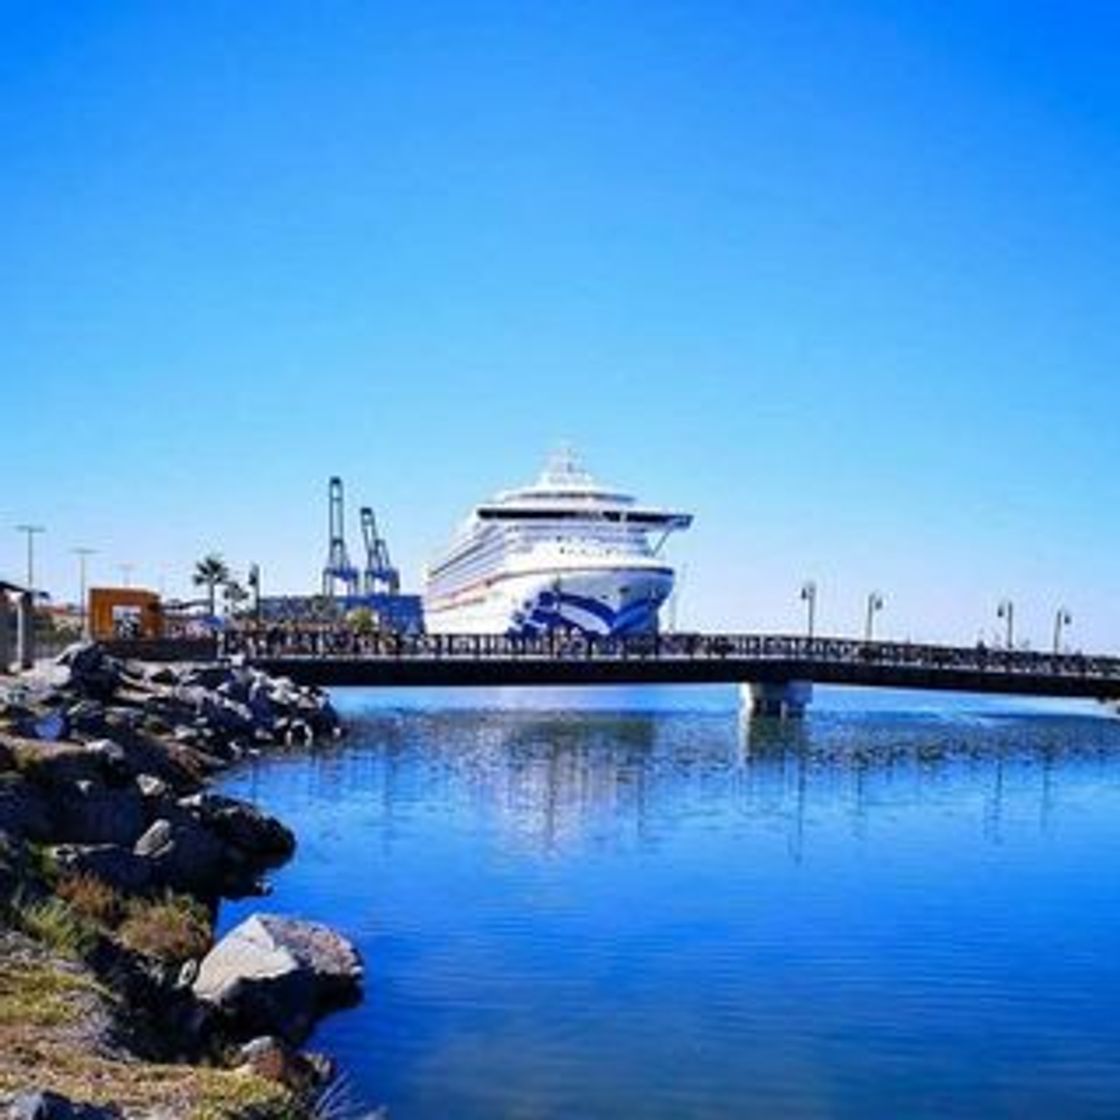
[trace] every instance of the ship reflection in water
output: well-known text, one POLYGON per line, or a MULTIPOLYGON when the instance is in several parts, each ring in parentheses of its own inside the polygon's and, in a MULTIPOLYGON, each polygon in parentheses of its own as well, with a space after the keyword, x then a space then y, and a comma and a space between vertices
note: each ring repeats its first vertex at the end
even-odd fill
MULTIPOLYGON (((232 777, 229 786, 283 816, 300 834, 300 852, 276 880, 275 907, 318 916, 352 932, 368 955, 372 988, 363 1007, 326 1021, 316 1042, 342 1059, 362 1097, 401 1117, 1114 1115, 1120 1089, 1118 924, 1120 920, 1120 722, 1068 708, 1034 712, 1012 702, 920 699, 925 711, 872 710, 863 698, 820 704, 802 724, 743 719, 729 691, 676 689, 657 694, 654 711, 614 711, 609 690, 568 711, 574 693, 340 695, 356 727, 348 743, 325 754, 260 762, 232 777)), ((242 904, 222 915, 227 926, 253 904, 242 904)))

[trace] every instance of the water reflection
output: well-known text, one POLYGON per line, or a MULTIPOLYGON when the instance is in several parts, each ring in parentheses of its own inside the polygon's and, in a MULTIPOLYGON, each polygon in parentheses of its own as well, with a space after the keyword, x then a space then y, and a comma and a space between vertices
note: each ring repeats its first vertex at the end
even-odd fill
POLYGON ((1045 833, 1062 811, 1061 776, 1105 780, 1116 777, 1120 724, 1074 717, 868 716, 826 712, 801 722, 736 716, 726 712, 626 713, 598 712, 457 711, 451 712, 368 712, 356 721, 349 745, 299 763, 316 794, 342 803, 360 789, 365 807, 377 802, 386 838, 392 838, 394 816, 437 789, 463 810, 490 816, 519 846, 544 853, 590 844, 631 842, 655 844, 666 830, 697 816, 721 819, 721 827, 734 827, 735 818, 781 825, 791 860, 801 860, 816 831, 832 836, 839 822, 852 839, 867 841, 878 813, 894 816, 908 807, 968 814, 979 841, 1001 844, 1009 804, 1018 827, 1029 821, 1045 833))
MULTIPOLYGON (((322 754, 263 760, 231 776, 227 785, 282 815, 301 837, 296 859, 276 877, 275 907, 331 920, 356 938, 370 962, 371 989, 362 1007, 327 1021, 317 1042, 343 1060, 369 1103, 387 1103, 391 1117, 660 1117, 1113 1115, 1120 1088, 1115 1006, 1120 999, 1120 960, 1113 951, 1120 922, 1120 724, 1109 720, 948 709, 918 713, 815 711, 802 723, 742 719, 732 707, 650 711, 354 707, 350 740, 322 754)), ((223 912, 226 926, 260 903, 246 902, 223 912)))

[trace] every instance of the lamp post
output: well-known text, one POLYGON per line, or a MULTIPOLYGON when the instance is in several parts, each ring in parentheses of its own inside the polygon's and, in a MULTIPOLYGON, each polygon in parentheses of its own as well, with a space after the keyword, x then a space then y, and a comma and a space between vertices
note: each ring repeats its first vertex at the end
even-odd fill
POLYGON ((867 607, 865 627, 865 640, 870 643, 873 638, 874 616, 883 609, 884 603, 884 599, 881 593, 877 591, 874 591, 869 594, 867 601, 867 607))
POLYGON ((1006 648, 1011 651, 1014 647, 1014 603, 1009 599, 1004 599, 999 605, 997 611, 997 618, 1006 621, 1006 648))
POLYGON ((1069 610, 1064 607, 1059 607, 1056 612, 1054 625, 1053 648, 1054 655, 1060 654, 1061 650, 1061 641, 1062 631, 1064 627, 1069 626, 1072 622, 1072 616, 1069 610))
POLYGON ((34 593, 34 536, 45 532, 45 527, 28 524, 22 524, 15 527, 17 531, 26 534, 27 558, 27 591, 34 593))
POLYGON ((129 588, 131 575, 134 567, 133 563, 122 563, 117 566, 121 574, 122 584, 123 588, 129 588))
POLYGON ((87 558, 97 551, 89 547, 79 546, 70 550, 79 558, 79 608, 82 627, 82 637, 88 639, 88 614, 86 598, 87 586, 87 558))
POLYGON ((800 592, 800 599, 806 603, 807 615, 807 637, 812 641, 815 630, 815 612, 817 597, 817 586, 815 581, 809 580, 802 585, 800 592))
POLYGON ((259 626, 261 621, 260 569, 258 563, 252 563, 249 568, 247 582, 252 591, 253 597, 253 612, 255 624, 259 626))

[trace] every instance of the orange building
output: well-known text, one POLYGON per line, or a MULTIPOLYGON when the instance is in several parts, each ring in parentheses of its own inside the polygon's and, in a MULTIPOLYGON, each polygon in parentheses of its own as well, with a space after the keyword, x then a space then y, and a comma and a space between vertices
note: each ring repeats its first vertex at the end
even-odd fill
POLYGON ((144 638, 158 638, 163 636, 164 628, 162 607, 159 595, 148 590, 129 588, 92 588, 89 593, 89 624, 91 637, 95 639, 144 638))

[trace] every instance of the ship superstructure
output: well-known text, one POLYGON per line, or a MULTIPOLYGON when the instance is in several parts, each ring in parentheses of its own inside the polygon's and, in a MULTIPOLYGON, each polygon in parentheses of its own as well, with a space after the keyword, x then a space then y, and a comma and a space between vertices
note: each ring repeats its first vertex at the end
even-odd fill
POLYGON ((428 568, 424 596, 425 627, 431 633, 489 633, 532 635, 559 628, 602 636, 656 632, 659 609, 673 590, 674 571, 660 553, 668 535, 691 525, 691 514, 638 505, 632 496, 598 484, 567 449, 556 454, 533 485, 504 492, 475 508, 446 554, 428 568))

